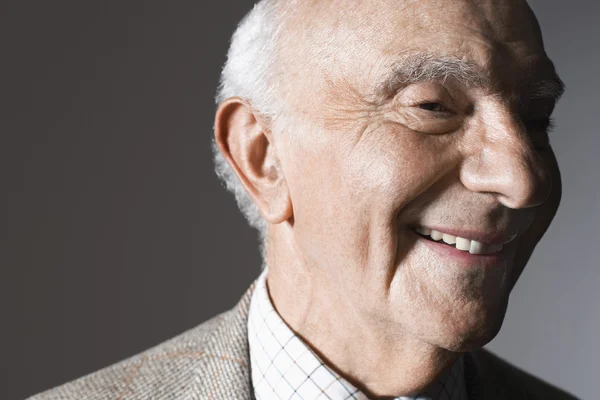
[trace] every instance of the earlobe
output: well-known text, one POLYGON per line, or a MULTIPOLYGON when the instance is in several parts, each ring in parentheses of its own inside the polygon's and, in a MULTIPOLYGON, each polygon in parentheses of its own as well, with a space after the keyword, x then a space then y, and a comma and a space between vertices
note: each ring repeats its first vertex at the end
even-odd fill
POLYGON ((263 217, 268 223, 277 224, 287 220, 292 216, 292 205, 284 173, 269 129, 248 102, 240 98, 233 97, 220 104, 216 114, 214 134, 216 143, 220 151, 238 177, 247 192, 258 207, 263 217))

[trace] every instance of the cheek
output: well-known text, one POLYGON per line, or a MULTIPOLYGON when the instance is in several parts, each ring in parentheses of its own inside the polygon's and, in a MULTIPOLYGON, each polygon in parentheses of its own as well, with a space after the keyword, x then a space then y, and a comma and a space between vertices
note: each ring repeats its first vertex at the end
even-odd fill
POLYGON ((450 153, 438 136, 420 134, 395 124, 382 124, 377 129, 365 130, 353 140, 352 133, 323 134, 302 146, 296 146, 290 156, 285 173, 292 199, 295 235, 304 252, 312 254, 313 262, 342 262, 364 265, 373 260, 366 259, 370 243, 385 252, 394 250, 391 245, 398 213, 438 179, 445 169, 444 155, 450 153))
POLYGON ((342 160, 340 148, 324 140, 312 141, 295 148, 288 158, 285 174, 292 201, 294 220, 294 235, 297 243, 307 261, 314 265, 338 265, 342 257, 351 257, 352 245, 356 246, 361 241, 355 240, 362 227, 360 204, 350 201, 356 188, 351 188, 344 174, 345 165, 342 160))
POLYGON ((295 223, 319 235, 326 235, 343 228, 347 238, 356 237, 358 241, 364 239, 369 226, 389 224, 402 208, 417 197, 446 173, 453 163, 454 154, 444 137, 418 133, 396 124, 384 123, 376 129, 365 129, 360 136, 356 134, 354 143, 351 133, 324 134, 295 149, 290 158, 289 168, 285 171, 293 203, 295 223))
POLYGON ((347 184, 349 193, 353 195, 351 200, 357 202, 365 202, 367 206, 387 212, 396 212, 419 195, 427 188, 440 178, 451 165, 454 155, 449 149, 447 138, 438 136, 419 133, 395 124, 387 124, 362 139, 348 156, 345 162, 344 177, 343 181, 347 184))

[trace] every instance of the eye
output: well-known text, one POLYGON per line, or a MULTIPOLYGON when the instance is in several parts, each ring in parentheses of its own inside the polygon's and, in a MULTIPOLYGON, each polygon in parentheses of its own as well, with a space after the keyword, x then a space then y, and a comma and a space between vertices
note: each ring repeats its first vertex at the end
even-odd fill
POLYGON ((422 103, 417 106, 421 109, 434 112, 449 112, 449 110, 444 107, 441 103, 429 102, 427 103, 422 103))
POLYGON ((553 122, 552 118, 548 116, 549 117, 544 117, 532 119, 527 119, 523 121, 524 124, 527 130, 531 132, 546 132, 550 130, 553 126, 553 122))
POLYGON ((553 121, 551 117, 547 116, 548 117, 535 118, 523 120, 524 125, 530 134, 535 149, 540 150, 540 151, 548 148, 550 144, 548 134, 549 130, 553 127, 553 121))
POLYGON ((397 116, 399 123, 414 131, 426 134, 439 135, 450 133, 458 129, 464 121, 464 112, 465 98, 457 91, 451 92, 450 89, 437 82, 423 82, 410 85, 400 91, 393 100, 393 115, 397 116))

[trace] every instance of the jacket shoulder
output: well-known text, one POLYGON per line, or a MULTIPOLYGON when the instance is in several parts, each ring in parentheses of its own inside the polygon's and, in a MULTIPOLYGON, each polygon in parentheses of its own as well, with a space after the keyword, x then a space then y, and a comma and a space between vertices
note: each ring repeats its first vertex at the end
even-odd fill
POLYGON ((33 396, 28 400, 72 400, 131 399, 154 398, 153 394, 178 392, 178 386, 183 384, 193 377, 189 376, 199 360, 205 356, 207 341, 218 331, 221 324, 233 310, 229 310, 216 316, 189 330, 156 346, 129 358, 77 379, 33 396), (142 390, 133 386, 143 384, 142 390))
POLYGON ((518 394, 520 398, 532 400, 578 400, 576 397, 549 383, 511 364, 489 351, 484 349, 480 349, 472 353, 477 365, 482 380, 483 380, 486 396, 483 398, 505 398, 501 396, 489 396, 490 391, 507 396, 512 396, 507 398, 514 398, 514 394, 518 394))

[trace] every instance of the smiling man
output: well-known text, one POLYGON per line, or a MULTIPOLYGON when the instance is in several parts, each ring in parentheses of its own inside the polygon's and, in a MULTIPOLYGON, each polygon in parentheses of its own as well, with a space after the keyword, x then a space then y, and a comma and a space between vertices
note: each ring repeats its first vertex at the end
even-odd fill
POLYGON ((567 394, 480 349, 496 336, 502 325, 510 293, 534 249, 551 222, 560 202, 561 184, 557 163, 547 138, 552 111, 564 88, 545 52, 538 23, 525 1, 471 0, 364 0, 263 1, 243 20, 233 38, 218 97, 219 105, 215 122, 215 151, 217 170, 252 225, 258 229, 263 240, 264 270, 235 308, 166 343, 123 362, 41 395, 39 399, 169 398, 268 399, 573 399, 567 394))

